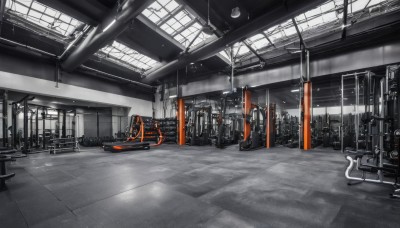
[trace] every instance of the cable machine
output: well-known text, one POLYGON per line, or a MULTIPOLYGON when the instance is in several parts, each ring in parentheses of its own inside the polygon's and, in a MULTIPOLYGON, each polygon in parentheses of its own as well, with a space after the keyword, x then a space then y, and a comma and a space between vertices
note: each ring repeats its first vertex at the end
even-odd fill
POLYGON ((212 117, 212 109, 211 105, 199 107, 193 104, 189 108, 187 112, 187 116, 186 118, 188 121, 186 128, 186 144, 193 146, 195 145, 200 146, 207 145, 211 145, 212 117))
POLYGON ((251 98, 251 92, 247 87, 243 89, 243 129, 244 129, 243 133, 243 137, 239 144, 239 151, 256 149, 266 145, 265 144, 266 114, 264 109, 260 108, 260 106, 252 103, 251 98))
MULTIPOLYGON (((341 148, 343 153, 345 151, 344 142, 344 79, 349 78, 354 78, 355 86, 355 94, 356 100, 355 104, 354 125, 355 130, 354 145, 354 150, 345 150, 349 154, 345 157, 349 162, 345 175, 348 180, 393 185, 397 186, 400 173, 399 158, 400 126, 400 111, 399 107, 400 85, 400 65, 387 66, 386 75, 376 75, 368 71, 364 72, 343 75, 341 79, 342 96, 341 113, 341 148), (360 99, 360 89, 362 89, 363 95, 364 108, 363 113, 359 111, 360 99), (361 173, 361 177, 351 176, 354 168, 361 173), (388 177, 394 177, 394 180, 388 180, 388 177)), ((395 190, 393 197, 399 197, 399 190, 395 190)))

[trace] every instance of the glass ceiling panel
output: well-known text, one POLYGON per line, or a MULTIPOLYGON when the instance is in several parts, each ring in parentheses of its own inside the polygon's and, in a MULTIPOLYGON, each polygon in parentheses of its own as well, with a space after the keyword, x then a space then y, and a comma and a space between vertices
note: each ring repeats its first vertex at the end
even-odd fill
POLYGON ((230 61, 231 60, 229 56, 226 52, 225 50, 221 51, 218 53, 221 54, 225 59, 226 57, 226 60, 230 61))
MULTIPOLYGON (((142 12, 142 14, 164 31, 170 36, 179 42, 182 46, 187 47, 192 41, 198 33, 203 27, 200 23, 194 16, 187 11, 184 7, 173 0, 157 0, 155 2, 142 12), (163 13, 165 11, 168 13, 163 13)), ((211 36, 201 32, 199 36, 193 41, 192 47, 195 46, 212 37, 215 38, 215 34, 211 36)))
POLYGON ((6 8, 8 8, 8 12, 12 13, 12 14, 25 19, 26 20, 42 27, 53 31, 64 36, 66 36, 73 32, 82 22, 40 3, 36 1, 32 0, 16 0, 10 1, 10 0, 6 2, 6 8))
MULTIPOLYGON (((194 23, 194 24, 184 30, 180 33, 175 36, 173 38, 182 44, 187 48, 190 43, 195 37, 199 32, 201 30, 202 30, 202 26, 197 22, 194 23)), ((193 42, 192 46, 194 46, 204 41, 210 37, 210 35, 208 35, 203 32, 201 32, 194 42, 193 42)))
POLYGON ((157 0, 148 7, 141 13, 153 22, 153 23, 157 24, 162 21, 171 14, 175 10, 180 6, 176 1, 172 0, 157 0))
POLYGON ((146 71, 152 68, 152 67, 158 62, 122 44, 115 41, 114 41, 112 45, 109 45, 101 49, 101 51, 119 61, 123 62, 136 68, 143 69, 141 70, 146 71))
POLYGON ((160 28, 162 29, 169 34, 169 35, 174 36, 185 28, 188 24, 194 20, 194 17, 191 15, 185 10, 182 10, 179 12, 164 23, 162 24, 160 28))
MULTIPOLYGON (((322 30, 327 29, 332 30, 341 28, 343 13, 343 0, 329 0, 321 5, 297 16, 295 19, 300 31, 304 37, 308 37, 311 32, 315 34, 320 34, 322 30)), ((261 33, 246 39, 247 43, 258 52, 261 52, 261 48, 265 51, 274 50, 266 47, 272 47, 268 39, 274 44, 280 43, 281 45, 287 43, 297 41, 298 37, 296 29, 291 20, 272 27, 261 33)), ((394 2, 397 0, 349 0, 348 13, 350 19, 354 14, 361 15, 363 10, 374 6, 387 4, 390 2, 394 2)), ((244 51, 239 51, 242 55, 244 51)))

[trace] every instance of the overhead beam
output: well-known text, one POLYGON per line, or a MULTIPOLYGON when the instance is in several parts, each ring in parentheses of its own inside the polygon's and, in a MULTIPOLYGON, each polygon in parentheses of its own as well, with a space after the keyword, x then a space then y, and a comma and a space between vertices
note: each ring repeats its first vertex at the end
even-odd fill
POLYGON ((165 39, 176 46, 182 50, 185 50, 184 46, 174 39, 162 29, 158 28, 159 27, 144 16, 140 14, 141 15, 138 15, 136 19, 138 20, 157 33, 165 39))
POLYGON ((6 6, 6 0, 0 0, 0 35, 1 35, 3 20, 4 15, 6 6))
MULTIPOLYGON (((186 9, 192 14, 201 20, 202 23, 207 24, 208 22, 208 15, 200 12, 194 5, 192 1, 186 0, 177 0, 177 2, 184 6, 185 10, 186 9)), ((217 19, 217 21, 225 21, 220 15, 216 13, 212 7, 210 5, 209 13, 210 11, 210 16, 212 13, 212 17, 217 19)), ((213 28, 214 28, 215 32, 215 34, 219 37, 223 36, 223 32, 217 27, 212 23, 210 23, 213 28)), ((207 0, 205 1, 209 1, 211 0, 207 0)))
POLYGON ((142 82, 149 83, 153 82, 166 76, 177 69, 181 68, 191 62, 194 62, 207 56, 215 54, 222 50, 227 46, 229 46, 237 42, 246 37, 251 37, 257 33, 291 18, 311 8, 315 7, 324 2, 324 0, 305 0, 301 1, 295 0, 286 0, 286 4, 282 4, 268 11, 263 15, 236 29, 228 33, 223 37, 200 48, 195 50, 183 58, 177 59, 153 71, 144 78, 142 82))
MULTIPOLYGON (((107 12, 105 6, 102 7, 99 5, 93 6, 91 8, 93 12, 84 12, 74 4, 75 2, 76 1, 50 0, 36 0, 39 2, 43 4, 59 11, 67 15, 69 15, 73 17, 78 20, 91 25, 97 25, 100 21, 101 23, 101 16, 99 16, 103 13, 98 13, 98 16, 95 12, 102 12, 106 13, 107 12), (101 8, 96 9, 98 8, 96 7, 101 7, 101 8)), ((86 4, 86 1, 79 1, 79 4, 86 4)))
POLYGON ((113 40, 120 34, 127 29, 129 25, 136 16, 140 14, 152 1, 140 0, 127 0, 120 5, 117 4, 110 13, 99 25, 89 32, 85 40, 82 41, 76 49, 72 51, 70 55, 63 61, 61 65, 64 70, 68 71, 72 71, 83 63, 91 56, 97 51, 103 47, 109 42, 113 40))
POLYGON ((346 39, 347 28, 347 24, 348 8, 348 0, 344 0, 344 3, 343 16, 342 33, 341 39, 344 40, 346 39))
POLYGON ((265 63, 266 63, 265 59, 260 55, 259 55, 255 49, 250 45, 248 44, 246 40, 244 40, 242 41, 249 50, 258 58, 259 58, 259 60, 265 63))
POLYGON ((301 45, 306 49, 307 47, 305 42, 300 31, 296 22, 294 18, 292 18, 292 22, 295 28, 300 40, 301 45))

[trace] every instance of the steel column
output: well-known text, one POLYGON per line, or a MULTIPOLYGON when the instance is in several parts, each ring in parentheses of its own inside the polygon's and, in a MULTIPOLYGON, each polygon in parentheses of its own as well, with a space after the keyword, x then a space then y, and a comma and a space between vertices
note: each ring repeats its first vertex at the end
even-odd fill
POLYGON ((3 141, 3 147, 7 147, 8 145, 8 92, 6 89, 3 94, 2 113, 2 118, 3 116, 2 123, 3 141))
POLYGON ((35 132, 36 140, 35 147, 38 148, 39 148, 39 122, 38 124, 39 118, 39 108, 36 109, 35 124, 35 132))
POLYGON ((343 129, 344 125, 343 120, 344 122, 343 114, 344 98, 344 75, 342 75, 341 78, 341 116, 340 133, 341 148, 341 152, 344 153, 344 144, 343 146, 344 139, 344 135, 343 137, 344 132, 343 129))
POLYGON ((17 122, 16 117, 17 113, 16 113, 18 108, 17 103, 13 103, 12 106, 12 147, 13 149, 17 149, 17 125, 16 127, 17 122))
POLYGON ((28 118, 28 113, 29 109, 28 104, 28 98, 26 97, 23 101, 23 107, 24 105, 23 112, 23 132, 24 140, 23 153, 26 154, 28 153, 28 118))
POLYGON ((355 75, 355 97, 356 95, 355 102, 355 135, 356 151, 360 150, 359 149, 359 126, 360 122, 359 117, 359 79, 358 75, 355 75))
POLYGON ((60 137, 64 138, 68 137, 66 135, 66 119, 67 113, 65 109, 63 109, 63 113, 62 126, 62 136, 60 137))
POLYGON ((46 147, 46 139, 45 132, 46 122, 45 124, 46 116, 46 109, 47 108, 43 107, 42 112, 42 139, 43 149, 47 148, 46 147))
POLYGON ((266 117, 267 117, 265 121, 266 121, 266 148, 269 149, 271 145, 271 135, 270 116, 270 93, 269 89, 266 89, 266 117))

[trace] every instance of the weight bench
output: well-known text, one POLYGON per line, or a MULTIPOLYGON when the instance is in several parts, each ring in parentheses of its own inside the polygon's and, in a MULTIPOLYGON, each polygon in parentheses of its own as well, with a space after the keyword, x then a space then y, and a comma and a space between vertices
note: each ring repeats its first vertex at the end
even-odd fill
POLYGON ((0 157, 0 191, 3 191, 7 189, 5 181, 15 176, 15 173, 11 173, 7 174, 6 171, 5 163, 7 162, 14 161, 17 159, 14 157, 2 155, 0 157))
POLYGON ((10 150, 10 149, 6 150, 0 150, 0 155, 4 155, 13 154, 17 152, 17 150, 13 149, 10 150))

